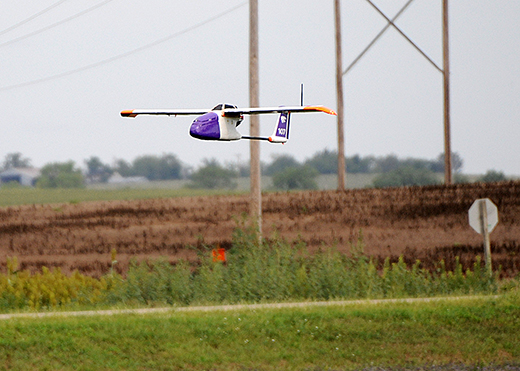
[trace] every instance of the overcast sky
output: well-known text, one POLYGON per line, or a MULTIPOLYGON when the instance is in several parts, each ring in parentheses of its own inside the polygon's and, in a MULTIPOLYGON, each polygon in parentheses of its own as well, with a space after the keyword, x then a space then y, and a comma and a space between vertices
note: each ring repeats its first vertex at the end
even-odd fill
MULTIPOLYGON (((0 15, 0 158, 11 152, 20 152, 39 167, 49 162, 72 160, 84 167, 84 160, 94 155, 109 164, 119 157, 130 161, 139 155, 173 153, 187 165, 198 166, 204 158, 217 158, 223 162, 248 161, 250 145, 246 140, 228 143, 199 141, 188 136, 192 117, 154 117, 120 118, 120 110, 138 108, 210 108, 221 101, 248 107, 248 3, 242 0, 145 1, 127 0, 4 0, 0 15), (154 46, 141 48, 166 39, 154 46)), ((464 173, 483 173, 491 168, 510 175, 520 175, 520 0, 483 1, 451 0, 450 19, 452 150, 464 158, 464 173)), ((391 28, 344 78, 346 155, 377 155, 395 154, 400 157, 436 158, 444 149, 442 75, 399 34, 391 28)), ((260 34, 260 103, 264 106, 299 104, 299 85, 305 83, 305 104, 321 104, 336 110, 333 1, 298 0, 294 1, 259 0, 260 34)), ((277 154, 291 154, 301 161, 324 149, 335 150, 337 145, 336 117, 318 113, 292 116, 291 140, 285 145, 261 144, 262 160, 268 162, 277 154)), ((442 66, 441 0, 415 0, 395 23, 438 64, 442 66)), ((342 0, 342 12, 344 69, 387 23, 365 0, 342 0)), ((375 0, 390 19, 407 1, 401 0, 375 0)), ((261 134, 271 135, 277 116, 264 115, 261 119, 261 134)), ((238 130, 248 135, 248 119, 238 130)))

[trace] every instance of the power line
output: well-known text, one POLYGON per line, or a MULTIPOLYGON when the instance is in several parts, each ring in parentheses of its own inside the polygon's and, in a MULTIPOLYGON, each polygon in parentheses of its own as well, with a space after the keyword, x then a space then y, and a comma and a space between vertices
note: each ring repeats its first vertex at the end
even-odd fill
POLYGON ((23 25, 40 16, 46 13, 54 8, 58 6, 68 0, 62 0, 55 3, 39 12, 38 12, 22 21, 18 22, 17 24, 13 25, 2 31, 0 31, 0 35, 2 35, 11 31, 23 25))
POLYGON ((236 6, 229 9, 193 26, 189 27, 185 29, 160 39, 153 42, 132 50, 101 61, 94 63, 72 70, 46 77, 26 82, 3 87, 0 88, 0 92, 33 85, 49 81, 67 76, 104 65, 129 56, 142 51, 156 46, 177 37, 192 31, 218 19, 223 17, 228 14, 235 11, 248 4, 248 0, 236 6))
POLYGON ((34 36, 61 25, 65 23, 80 17, 114 0, 106 0, 82 11, 62 20, 25 35, 18 37, 4 43, 0 43, 0 47, 6 46, 14 43, 28 38, 34 36))
POLYGON ((347 68, 343 73, 343 75, 346 75, 356 64, 387 30, 407 8, 411 3, 414 0, 409 0, 394 17, 387 24, 376 36, 358 56, 347 68))
POLYGON ((386 16, 371 0, 366 0, 382 17, 386 19, 388 23, 392 25, 406 40, 415 47, 417 51, 425 57, 439 72, 443 73, 443 70, 421 49, 398 27, 395 24, 395 23, 386 16))

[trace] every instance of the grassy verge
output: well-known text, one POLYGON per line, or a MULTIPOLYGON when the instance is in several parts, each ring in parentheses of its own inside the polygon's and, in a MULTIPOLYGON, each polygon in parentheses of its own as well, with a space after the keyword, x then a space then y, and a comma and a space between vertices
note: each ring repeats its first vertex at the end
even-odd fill
POLYGON ((30 204, 74 203, 89 201, 101 201, 124 200, 177 197, 214 195, 227 194, 236 194, 238 191, 191 189, 184 188, 178 189, 130 189, 105 190, 87 189, 48 189, 26 188, 0 188, 0 207, 30 204))
POLYGON ((517 364, 520 357, 520 294, 516 291, 496 299, 484 298, 480 299, 426 303, 359 304, 352 306, 317 307, 284 309, 244 309, 232 312, 174 312, 167 314, 141 315, 119 315, 103 317, 20 319, 0 322, 0 369, 21 370, 35 369, 70 370, 142 370, 146 369, 163 370, 189 369, 194 370, 242 370, 246 369, 273 370, 333 369, 346 370, 373 367, 396 367, 453 364, 480 365, 496 364, 500 365, 517 364))

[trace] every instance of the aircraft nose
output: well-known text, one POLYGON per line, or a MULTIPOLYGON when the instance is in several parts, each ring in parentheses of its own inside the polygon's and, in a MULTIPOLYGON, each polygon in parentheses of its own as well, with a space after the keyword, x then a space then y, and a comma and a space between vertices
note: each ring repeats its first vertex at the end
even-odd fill
POLYGON ((194 120, 190 128, 190 135, 193 137, 204 140, 216 140, 220 139, 219 116, 214 112, 210 112, 203 115, 194 120))

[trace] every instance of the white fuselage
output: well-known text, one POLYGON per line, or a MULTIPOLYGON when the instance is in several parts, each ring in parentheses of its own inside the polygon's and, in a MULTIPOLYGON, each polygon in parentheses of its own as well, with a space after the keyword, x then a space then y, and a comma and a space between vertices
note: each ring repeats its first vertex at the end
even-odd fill
POLYGON ((224 116, 222 111, 220 112, 217 111, 219 118, 220 136, 220 140, 237 140, 241 139, 242 135, 237 131, 237 125, 240 118, 228 117, 224 116))

